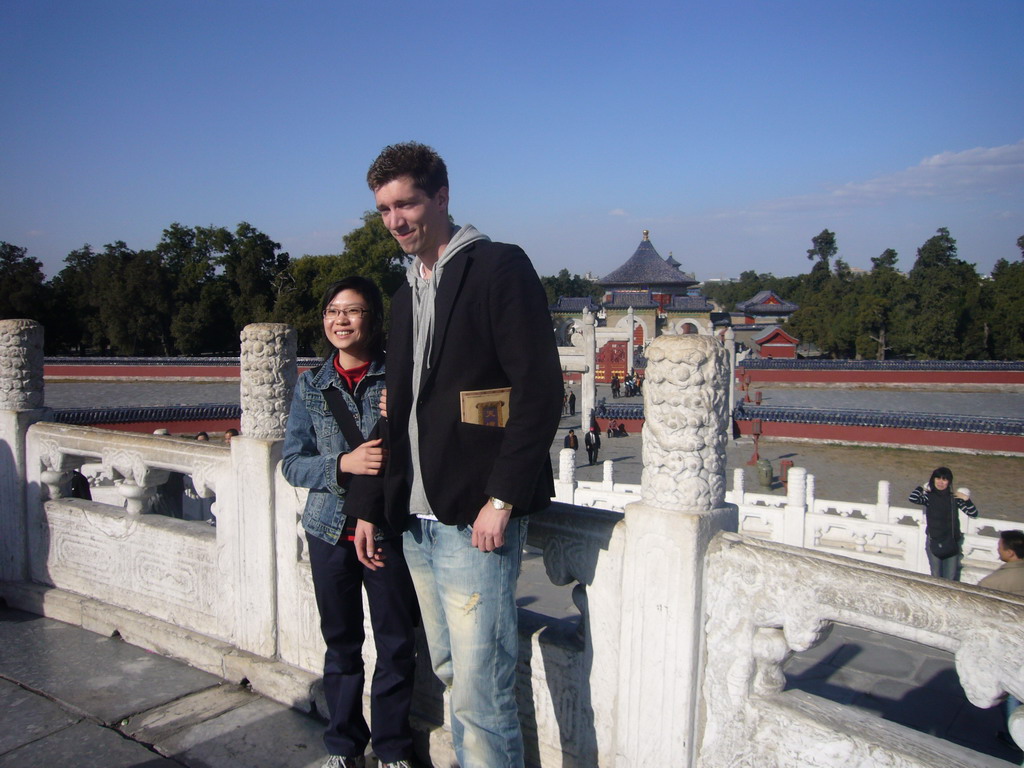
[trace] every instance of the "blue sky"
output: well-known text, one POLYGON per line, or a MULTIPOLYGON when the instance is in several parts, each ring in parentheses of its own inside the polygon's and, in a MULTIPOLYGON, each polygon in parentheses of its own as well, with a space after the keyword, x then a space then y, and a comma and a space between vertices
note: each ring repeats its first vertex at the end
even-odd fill
POLYGON ((415 138, 436 147, 449 164, 453 215, 498 239, 523 244, 540 271, 607 274, 631 255, 646 228, 661 256, 672 255, 700 279, 734 276, 749 268, 782 276, 807 272, 810 239, 825 227, 835 231, 841 256, 858 268, 891 246, 909 270, 918 247, 940 227, 949 227, 962 257, 987 273, 998 258, 1019 259, 1016 240, 1024 231, 1024 9, 1022 0, 793 2, 451 2, 417 3, 5 0, 0 5, 0 104, 0 239, 24 247, 54 275, 71 249, 123 240, 134 249, 152 248, 169 224, 231 226, 247 220, 295 256, 341 252, 342 238, 374 204, 363 178, 370 162, 386 144, 415 138))

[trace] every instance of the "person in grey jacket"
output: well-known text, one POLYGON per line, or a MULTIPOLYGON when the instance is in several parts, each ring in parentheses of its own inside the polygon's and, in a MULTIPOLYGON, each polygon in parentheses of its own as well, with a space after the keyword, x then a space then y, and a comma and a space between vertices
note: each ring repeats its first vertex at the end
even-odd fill
POLYGON ((304 372, 297 382, 289 414, 283 451, 283 474, 292 485, 310 489, 302 516, 323 638, 326 645, 323 684, 330 717, 323 739, 330 756, 323 768, 363 768, 365 748, 370 740, 382 767, 407 768, 413 755, 412 733, 409 721, 415 658, 413 628, 417 613, 415 596, 398 535, 377 535, 369 565, 362 564, 355 550, 356 534, 373 526, 363 518, 374 518, 378 511, 359 507, 368 503, 353 499, 351 509, 345 500, 359 479, 380 476, 388 456, 380 438, 369 439, 378 419, 385 374, 383 346, 383 301, 375 283, 354 275, 328 287, 321 303, 324 332, 333 349, 321 366, 304 372), (362 590, 365 586, 377 654, 370 695, 371 721, 369 728, 363 715, 364 672, 362 654, 364 636, 362 590), (337 416, 334 406, 348 410, 337 416), (356 429, 363 440, 356 445, 356 429))
POLYGON ((962 536, 959 517, 960 513, 972 518, 978 516, 978 511, 971 501, 969 492, 964 487, 954 492, 952 488, 953 478, 952 471, 944 466, 934 470, 928 482, 914 489, 909 496, 910 503, 924 506, 926 525, 926 551, 932 576, 959 582, 962 559, 962 536))

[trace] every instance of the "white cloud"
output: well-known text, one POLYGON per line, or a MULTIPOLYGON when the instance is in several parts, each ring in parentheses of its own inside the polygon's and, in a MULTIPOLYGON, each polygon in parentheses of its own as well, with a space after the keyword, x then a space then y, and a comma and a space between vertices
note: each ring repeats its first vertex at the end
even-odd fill
POLYGON ((749 214, 785 211, 803 211, 879 205, 898 199, 915 198, 975 198, 1008 193, 1024 183, 1024 140, 1016 143, 997 147, 983 147, 957 152, 945 152, 925 158, 916 166, 862 181, 855 181, 817 193, 773 200, 758 204, 749 214))
POLYGON ((626 210, 621 208, 617 208, 609 211, 608 215, 612 216, 621 217, 625 217, 629 215, 626 210))

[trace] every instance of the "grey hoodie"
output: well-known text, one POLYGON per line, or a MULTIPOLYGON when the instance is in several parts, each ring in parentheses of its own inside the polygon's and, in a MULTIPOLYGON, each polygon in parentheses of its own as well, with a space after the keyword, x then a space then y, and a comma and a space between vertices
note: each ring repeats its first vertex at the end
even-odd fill
POLYGON ((429 365, 429 356, 433 341, 436 293, 446 265, 457 253, 470 244, 479 240, 490 241, 487 237, 470 224, 456 229, 444 252, 434 266, 429 279, 421 277, 421 259, 417 255, 407 269, 406 276, 412 290, 413 346, 413 369, 412 390, 414 394, 414 401, 409 420, 409 433, 413 474, 409 504, 410 514, 436 519, 427 500, 423 484, 420 463, 417 414, 415 404, 423 377, 424 366, 429 365))

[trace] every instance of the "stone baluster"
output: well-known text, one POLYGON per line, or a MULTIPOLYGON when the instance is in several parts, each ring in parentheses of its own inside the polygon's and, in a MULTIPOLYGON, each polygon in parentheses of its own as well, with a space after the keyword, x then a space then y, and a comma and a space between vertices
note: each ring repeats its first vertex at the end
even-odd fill
POLYGON ((745 471, 741 468, 735 468, 733 471, 733 489, 734 503, 738 505, 745 503, 745 471))
POLYGON ((633 373, 634 369, 635 339, 635 328, 636 322, 634 309, 631 305, 627 311, 626 325, 628 330, 627 353, 627 374, 633 373))
POLYGON ((580 441, 589 428, 591 414, 596 407, 596 319, 594 313, 584 308, 582 327, 582 345, 585 363, 581 379, 580 418, 580 441))
POLYGON ((30 425, 45 418, 43 372, 43 327, 35 321, 23 319, 0 320, 0 443, 8 447, 0 456, 0 581, 17 581, 28 577, 26 505, 26 436, 30 425))
POLYGON ((730 414, 733 412, 736 403, 735 384, 736 350, 735 331, 731 326, 725 330, 724 341, 729 359, 729 375, 728 379, 729 397, 728 405, 730 414))
POLYGON ((886 480, 881 480, 878 484, 877 500, 874 512, 871 515, 871 519, 881 522, 889 522, 890 510, 890 483, 886 480))
POLYGON ((218 496, 217 529, 234 583, 235 599, 235 642, 241 649, 264 656, 273 656, 275 652, 275 609, 276 569, 265 566, 276 561, 274 542, 274 504, 282 441, 285 434, 288 412, 297 377, 296 356, 297 334, 285 324, 260 324, 246 325, 241 334, 241 434, 230 441, 234 479, 232 492, 218 496))
POLYGON ((788 472, 787 502, 784 508, 783 542, 795 546, 804 546, 805 517, 809 509, 807 505, 806 488, 807 472, 805 468, 799 467, 791 467, 788 472))
POLYGON ((170 474, 167 470, 148 468, 141 476, 129 475, 116 483, 117 492, 125 499, 125 510, 132 515, 144 514, 149 506, 151 500, 157 492, 157 488, 168 481, 170 474))
POLYGON ((605 460, 602 465, 603 473, 602 488, 608 492, 614 490, 614 462, 610 460, 605 460))
POLYGON ((570 448, 562 448, 559 453, 559 466, 558 477, 555 483, 555 498, 561 503, 575 504, 575 491, 577 487, 576 476, 576 465, 577 451, 570 448))
POLYGON ((736 531, 737 507, 724 504, 726 455, 724 450, 729 436, 728 381, 729 365, 725 348, 712 336, 685 335, 657 337, 647 350, 648 366, 643 393, 646 419, 642 434, 643 466, 640 501, 626 506, 623 566, 622 608, 616 748, 617 766, 670 765, 685 768, 695 763, 691 725, 697 721, 697 694, 701 671, 700 642, 703 618, 703 563, 711 538, 721 530, 736 531))

